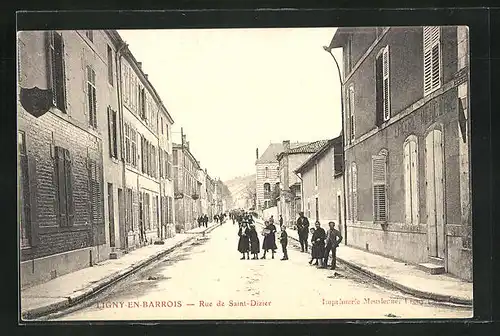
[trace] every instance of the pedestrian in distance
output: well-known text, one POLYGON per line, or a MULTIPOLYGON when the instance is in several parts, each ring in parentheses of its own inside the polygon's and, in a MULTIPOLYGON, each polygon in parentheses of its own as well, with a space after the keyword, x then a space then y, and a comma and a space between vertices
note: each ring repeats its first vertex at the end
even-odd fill
POLYGON ((203 222, 202 218, 200 215, 197 219, 198 225, 198 227, 201 227, 203 222))
POLYGON ((208 223, 209 219, 206 213, 204 216, 204 221, 205 227, 208 227, 208 223))
POLYGON ((269 223, 274 225, 274 218, 272 214, 271 217, 269 219, 269 223))
POLYGON ((266 220, 265 224, 265 228, 262 233, 264 236, 262 249, 264 251, 262 256, 261 259, 266 259, 266 254, 268 250, 272 250, 272 259, 274 259, 274 255, 277 248, 275 238, 276 228, 273 224, 266 220))
POLYGON ((238 234, 239 238, 238 245, 238 251, 243 254, 241 260, 245 260, 245 254, 248 260, 250 259, 249 255, 250 245, 250 230, 246 222, 245 222, 240 226, 238 234))
POLYGON ((288 260, 287 248, 288 238, 288 237, 285 226, 281 226, 280 243, 282 247, 283 255, 283 256, 281 260, 288 260))
POLYGON ((336 267, 336 250, 343 238, 338 230, 335 229, 335 222, 331 221, 329 224, 329 229, 326 235, 326 245, 323 264, 321 268, 325 268, 328 266, 328 262, 330 250, 332 254, 332 263, 331 268, 333 271, 336 267))
POLYGON ((283 219, 281 214, 279 220, 280 227, 284 226, 283 225, 283 219))
POLYGON ((299 236, 299 240, 301 247, 301 252, 308 252, 308 242, 309 226, 309 222, 307 218, 308 217, 305 217, 303 212, 299 212, 299 217, 296 222, 297 230, 299 236))
POLYGON ((260 251, 260 243, 256 229, 254 224, 250 224, 249 236, 250 240, 250 252, 251 252, 253 256, 252 260, 259 260, 258 255, 260 251))
POLYGON ((311 261, 308 263, 311 264, 315 258, 316 262, 312 265, 318 265, 318 263, 323 261, 325 250, 325 245, 326 233, 324 229, 320 227, 320 222, 316 220, 315 228, 311 228, 311 232, 312 236, 311 241, 312 246, 311 253, 311 261))

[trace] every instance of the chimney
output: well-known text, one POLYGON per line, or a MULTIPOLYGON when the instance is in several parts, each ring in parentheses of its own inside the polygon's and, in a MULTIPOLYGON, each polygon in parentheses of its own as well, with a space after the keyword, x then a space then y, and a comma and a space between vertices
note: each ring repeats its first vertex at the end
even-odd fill
POLYGON ((137 64, 140 70, 141 69, 142 71, 142 62, 137 62, 137 64))
POLYGON ((260 159, 259 158, 259 151, 257 147, 256 149, 256 160, 260 159))
POLYGON ((288 152, 290 149, 290 140, 284 140, 283 143, 284 152, 288 152))
POLYGON ((145 78, 148 79, 148 74, 145 74, 145 78))

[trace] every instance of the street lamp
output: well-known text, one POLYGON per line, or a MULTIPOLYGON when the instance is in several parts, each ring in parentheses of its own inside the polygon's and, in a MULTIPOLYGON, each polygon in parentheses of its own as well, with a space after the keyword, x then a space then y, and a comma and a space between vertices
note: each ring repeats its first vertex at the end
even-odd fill
POLYGON ((342 130, 341 134, 342 134, 341 140, 342 152, 342 160, 343 164, 342 167, 343 178, 342 176, 343 198, 344 236, 344 244, 347 245, 347 226, 346 203, 346 175, 345 152, 345 145, 344 147, 345 142, 344 140, 346 135, 344 133, 344 90, 344 86, 343 82, 342 75, 339 64, 332 52, 332 47, 328 46, 323 46, 323 48, 333 59, 336 65, 338 71, 338 75, 341 87, 341 114, 342 130))

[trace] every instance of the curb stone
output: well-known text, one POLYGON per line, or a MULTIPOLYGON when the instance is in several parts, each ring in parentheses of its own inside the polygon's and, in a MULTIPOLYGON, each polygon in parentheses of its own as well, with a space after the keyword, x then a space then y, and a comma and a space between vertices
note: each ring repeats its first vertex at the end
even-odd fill
MULTIPOLYGON (((28 320, 33 319, 68 308, 89 298, 97 294, 106 288, 156 260, 171 252, 175 249, 188 242, 195 239, 196 235, 194 235, 182 240, 167 249, 166 249, 128 267, 112 274, 83 289, 77 291, 57 302, 24 311, 21 315, 23 320, 28 320)), ((210 232, 221 224, 209 228, 210 232)))
MULTIPOLYGON (((390 286, 399 290, 405 293, 410 294, 418 298, 450 303, 462 305, 473 306, 473 300, 459 297, 446 295, 435 293, 422 291, 417 289, 411 288, 392 280, 368 270, 367 269, 341 258, 337 257, 337 261, 344 264, 349 267, 359 272, 380 283, 390 286)), ((293 236, 288 236, 296 242, 300 242, 297 238, 293 236)), ((312 248, 312 245, 308 243, 308 247, 312 248)))

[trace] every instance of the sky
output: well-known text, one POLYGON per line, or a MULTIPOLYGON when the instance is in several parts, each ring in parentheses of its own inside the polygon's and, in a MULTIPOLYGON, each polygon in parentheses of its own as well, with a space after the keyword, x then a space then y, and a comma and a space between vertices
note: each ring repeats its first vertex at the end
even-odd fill
MULTIPOLYGON (((255 173, 256 147, 261 155, 270 143, 286 140, 303 142, 334 138, 339 135, 341 128, 340 82, 334 60, 321 47, 329 44, 337 28, 273 28, 269 29, 198 29, 176 30, 120 30, 119 33, 125 41, 160 96, 165 106, 174 120, 174 140, 180 139, 181 126, 190 144, 190 150, 212 177, 226 181, 230 179, 255 173)), ((341 50, 334 50, 334 54, 340 63, 342 58, 341 50)))

